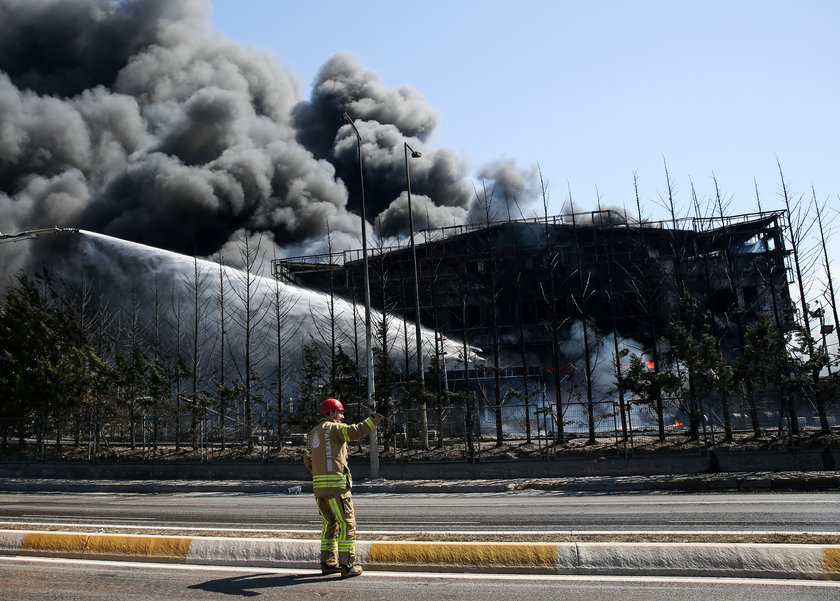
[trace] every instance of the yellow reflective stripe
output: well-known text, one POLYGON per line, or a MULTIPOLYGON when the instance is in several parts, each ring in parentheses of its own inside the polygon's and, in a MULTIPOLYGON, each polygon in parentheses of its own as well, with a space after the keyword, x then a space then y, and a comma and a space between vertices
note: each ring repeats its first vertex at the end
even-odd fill
POLYGON ((329 542, 330 539, 326 539, 327 535, 328 521, 327 516, 325 516, 321 510, 321 507, 319 503, 319 512, 321 515, 323 522, 322 530, 321 535, 321 547, 323 551, 325 542, 329 542))
POLYGON ((375 427, 375 425, 372 417, 368 417, 364 422, 372 431, 375 427))
POLYGON ((344 439, 346 442, 350 442, 349 432, 349 428, 346 427, 342 429, 342 432, 344 439))
POLYGON ((329 503, 338 522, 339 526, 339 550, 346 550, 347 540, 347 523, 342 514, 337 498, 331 498, 329 503))
POLYGON ((352 474, 346 474, 314 476, 313 479, 313 485, 318 486, 352 486, 352 474))
POLYGON ((313 476, 313 486, 316 488, 339 487, 344 487, 348 485, 348 479, 345 475, 328 474, 326 475, 313 476))

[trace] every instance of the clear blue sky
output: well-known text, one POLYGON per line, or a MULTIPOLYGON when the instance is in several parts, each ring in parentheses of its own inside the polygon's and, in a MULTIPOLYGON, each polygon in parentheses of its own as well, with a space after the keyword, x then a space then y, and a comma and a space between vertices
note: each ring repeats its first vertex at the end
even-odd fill
POLYGON ((378 72, 388 88, 408 83, 443 117, 430 145, 451 148, 476 167, 501 157, 515 158, 522 167, 538 162, 549 184, 550 208, 557 213, 571 190, 575 203, 586 209, 595 208, 596 188, 605 204, 633 207, 633 173, 637 173, 646 216, 666 217, 657 204, 665 191, 664 158, 675 186, 681 213, 689 213, 692 180, 703 204, 714 194, 713 172, 732 213, 755 211, 755 181, 765 209, 780 208, 777 156, 793 191, 810 199, 812 184, 820 201, 829 198, 839 207, 840 181, 838 101, 840 97, 840 3, 834 0, 772 1, 536 1, 341 1, 211 0, 213 26, 241 43, 267 48, 301 77, 301 96, 307 98, 319 67, 336 51, 350 51, 367 67, 378 72))

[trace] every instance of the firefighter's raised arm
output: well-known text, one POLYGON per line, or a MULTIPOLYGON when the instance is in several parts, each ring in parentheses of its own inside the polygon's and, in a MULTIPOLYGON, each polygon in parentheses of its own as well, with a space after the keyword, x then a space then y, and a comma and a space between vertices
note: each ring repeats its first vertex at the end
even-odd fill
POLYGON ((359 440, 367 436, 380 422, 384 418, 380 413, 369 417, 363 421, 352 425, 343 425, 339 428, 334 428, 335 435, 340 437, 345 442, 350 442, 359 440))
POLYGON ((344 425, 338 430, 337 435, 341 436, 344 442, 350 442, 359 440, 367 436, 387 415, 390 409, 391 401, 389 397, 379 402, 376 408, 376 413, 363 421, 352 425, 344 425))

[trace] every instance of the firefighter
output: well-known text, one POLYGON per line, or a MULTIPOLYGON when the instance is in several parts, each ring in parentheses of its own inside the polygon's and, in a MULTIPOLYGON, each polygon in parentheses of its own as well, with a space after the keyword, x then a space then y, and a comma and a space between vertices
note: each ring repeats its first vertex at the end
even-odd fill
POLYGON ((336 399, 329 398, 323 402, 321 411, 322 417, 318 425, 311 430, 304 456, 304 464, 313 476, 313 490, 323 523, 320 557, 322 574, 340 573, 342 578, 356 577, 362 573, 362 567, 356 564, 355 543, 356 524, 351 493, 352 479, 347 460, 347 442, 360 440, 371 432, 387 414, 390 407, 390 399, 385 399, 378 404, 375 414, 356 424, 344 424, 344 406, 336 399))

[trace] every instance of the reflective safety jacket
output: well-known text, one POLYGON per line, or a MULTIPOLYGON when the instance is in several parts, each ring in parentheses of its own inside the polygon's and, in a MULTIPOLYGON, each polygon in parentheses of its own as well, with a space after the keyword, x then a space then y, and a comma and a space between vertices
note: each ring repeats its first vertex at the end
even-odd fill
POLYGON ((313 476, 313 490, 316 497, 331 497, 352 489, 352 478, 347 461, 347 442, 360 440, 369 434, 384 417, 376 413, 359 423, 350 425, 336 421, 327 416, 310 432, 307 447, 304 453, 304 464, 313 476))

